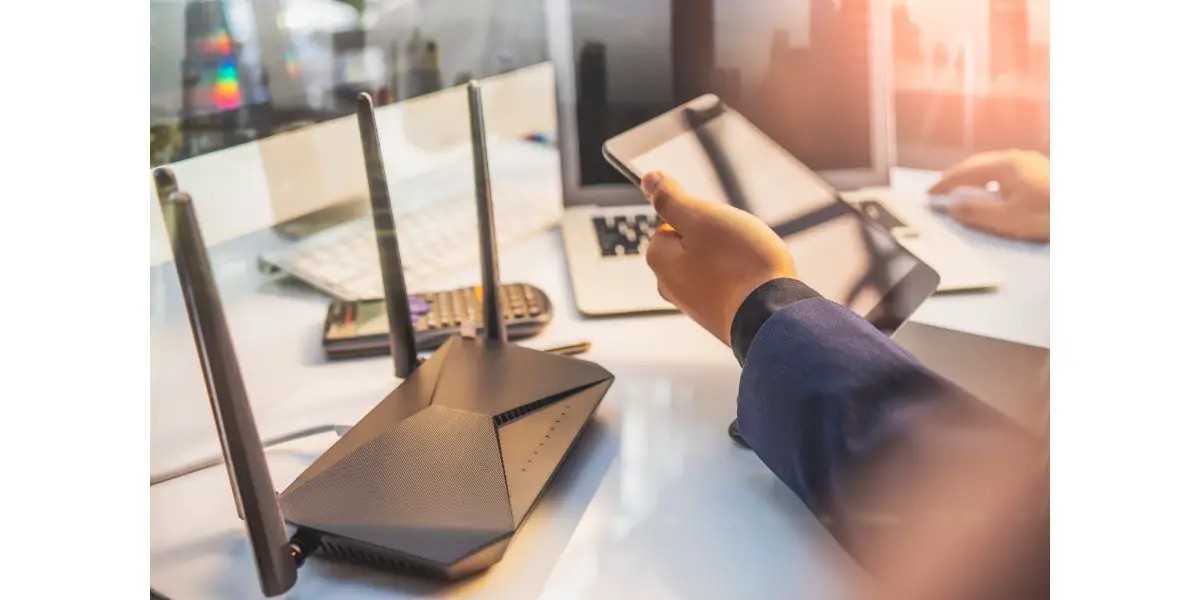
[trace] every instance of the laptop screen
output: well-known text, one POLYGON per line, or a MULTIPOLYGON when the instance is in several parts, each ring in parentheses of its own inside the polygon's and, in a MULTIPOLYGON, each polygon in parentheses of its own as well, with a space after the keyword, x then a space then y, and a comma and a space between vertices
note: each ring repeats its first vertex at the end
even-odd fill
POLYGON ((601 148, 605 140, 705 93, 714 93, 800 160, 817 171, 872 168, 870 80, 868 51, 870 0, 809 0, 805 2, 747 2, 743 0, 570 0, 574 50, 576 113, 580 182, 583 186, 626 182, 603 158, 601 148))

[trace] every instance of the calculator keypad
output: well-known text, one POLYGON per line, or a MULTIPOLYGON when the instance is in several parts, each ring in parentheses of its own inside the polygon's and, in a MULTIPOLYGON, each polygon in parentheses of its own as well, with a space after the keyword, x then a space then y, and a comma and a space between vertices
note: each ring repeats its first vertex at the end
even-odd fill
MULTIPOLYGON (((474 320, 478 326, 482 326, 482 316, 481 289, 477 287, 457 290, 416 295, 410 302, 414 326, 417 332, 460 327, 465 320, 474 320)), ((506 322, 541 317, 545 312, 546 308, 537 291, 530 286, 523 284, 502 284, 500 292, 500 299, 503 318, 506 322)))

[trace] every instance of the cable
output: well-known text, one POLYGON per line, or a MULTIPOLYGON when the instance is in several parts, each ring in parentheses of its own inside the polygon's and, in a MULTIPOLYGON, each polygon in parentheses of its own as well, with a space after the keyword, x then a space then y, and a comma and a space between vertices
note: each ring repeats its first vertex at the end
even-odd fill
MULTIPOLYGON (((171 480, 222 464, 226 461, 222 455, 208 457, 161 473, 151 475, 150 486, 154 486, 171 480)), ((263 441, 264 449, 299 439, 330 432, 336 433, 339 437, 343 435, 349 430, 351 426, 326 424, 280 435, 263 441)), ((587 351, 591 346, 590 342, 584 340, 577 342, 561 345, 545 349, 544 352, 566 355, 578 354, 587 351)))
MULTIPOLYGON (((180 467, 156 474, 152 474, 150 480, 150 487, 218 465, 224 464, 224 458, 221 454, 193 462, 180 467)), ((263 447, 267 448, 299 439, 330 432, 336 433, 339 437, 345 434, 350 428, 350 426, 326 424, 280 435, 263 441, 263 447)))
MULTIPOLYGON (((325 424, 287 433, 263 440, 262 444, 264 448, 275 446, 292 441, 325 433, 332 432, 340 437, 350 430, 350 426, 325 424)), ((307 558, 319 548, 320 538, 318 534, 304 530, 299 530, 289 539, 289 549, 298 569, 302 566, 307 558)), ((151 475, 150 485, 152 486, 224 463, 223 455, 204 459, 161 473, 151 475)), ((170 600, 170 598, 150 587, 150 600, 170 600)))

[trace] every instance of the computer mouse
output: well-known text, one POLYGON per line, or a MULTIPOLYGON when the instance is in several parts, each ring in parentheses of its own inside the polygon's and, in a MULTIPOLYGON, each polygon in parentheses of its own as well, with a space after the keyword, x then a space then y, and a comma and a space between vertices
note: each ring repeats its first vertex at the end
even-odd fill
POLYGON ((963 200, 973 198, 981 198, 989 200, 998 201, 1001 199, 999 192, 995 190, 984 187, 974 186, 960 186, 955 188, 946 194, 930 194, 928 199, 931 207, 938 208, 946 208, 963 200))

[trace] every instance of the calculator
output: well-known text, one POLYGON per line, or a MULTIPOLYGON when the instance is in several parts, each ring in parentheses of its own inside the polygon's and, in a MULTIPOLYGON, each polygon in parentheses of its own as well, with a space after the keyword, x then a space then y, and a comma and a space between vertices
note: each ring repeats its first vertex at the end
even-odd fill
MULTIPOLYGON (((323 346, 327 358, 334 359, 385 355, 390 354, 388 321, 385 300, 373 299, 349 301, 335 299, 331 303, 327 313, 323 337, 323 346)), ((452 290, 410 294, 409 305, 417 352, 435 350, 450 337, 459 333, 464 322, 471 321, 482 331, 482 287, 476 286, 452 290)), ((501 310, 509 340, 518 340, 535 336, 549 323, 553 315, 551 302, 544 292, 535 286, 523 283, 505 283, 500 286, 501 310)))

